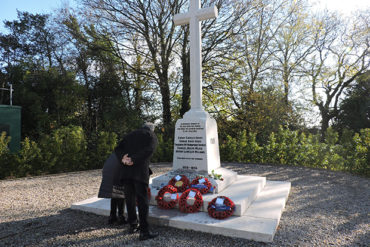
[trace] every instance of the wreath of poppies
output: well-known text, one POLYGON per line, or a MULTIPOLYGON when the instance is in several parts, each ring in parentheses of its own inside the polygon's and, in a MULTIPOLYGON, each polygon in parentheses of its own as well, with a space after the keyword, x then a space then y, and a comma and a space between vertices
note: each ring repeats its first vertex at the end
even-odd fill
POLYGON ((201 194, 205 194, 209 192, 212 187, 212 185, 207 178, 203 177, 196 177, 191 183, 190 187, 198 189, 201 193, 201 194), (199 183, 200 180, 204 182, 199 183))
POLYGON ((220 219, 224 219, 229 217, 233 214, 235 210, 235 206, 234 202, 227 197, 225 196, 219 196, 215 198, 208 204, 208 214, 213 218, 220 219), (223 200, 223 204, 221 205, 217 205, 216 202, 217 198, 222 198, 223 200))
POLYGON ((178 201, 179 197, 177 193, 177 188, 171 185, 167 185, 160 189, 155 199, 156 199, 157 203, 158 206, 163 209, 173 209, 178 201), (175 194, 176 192, 176 199, 171 199, 170 201, 166 201, 164 200, 164 196, 166 193, 175 194))
POLYGON ((203 200, 202 195, 199 190, 191 188, 192 189, 188 189, 184 192, 182 194, 179 200, 179 208, 181 212, 188 213, 194 213, 199 211, 203 204, 203 200), (195 200, 193 205, 189 205, 187 202, 187 200, 191 191, 195 192, 194 200, 195 200))
POLYGON ((171 185, 178 189, 176 190, 181 193, 188 189, 190 183, 188 178, 184 175, 178 175, 174 177, 169 181, 168 185, 171 185), (181 176, 181 178, 179 179, 176 178, 179 176, 181 176))

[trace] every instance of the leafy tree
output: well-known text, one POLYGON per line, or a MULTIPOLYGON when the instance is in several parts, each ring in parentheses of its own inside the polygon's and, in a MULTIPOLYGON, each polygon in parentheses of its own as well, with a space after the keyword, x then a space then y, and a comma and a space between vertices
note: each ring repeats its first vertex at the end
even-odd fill
POLYGON ((5 21, 5 25, 9 30, 9 34, 4 35, 0 35, 1 73, 4 74, 2 84, 8 82, 12 83, 15 91, 13 103, 22 106, 22 135, 31 137, 32 139, 37 138, 43 133, 50 133, 51 129, 67 124, 78 123, 78 117, 81 113, 81 106, 83 102, 81 97, 83 93, 80 86, 75 79, 75 74, 64 70, 59 70, 60 67, 53 67, 57 60, 54 55, 56 51, 56 37, 49 25, 49 15, 35 15, 24 12, 18 12, 18 20, 10 21, 5 21))
POLYGON ((33 139, 38 138, 41 133, 49 133, 53 129, 64 125, 73 124, 79 124, 78 118, 82 111, 83 93, 81 86, 74 80, 74 74, 61 75, 56 69, 49 69, 48 71, 30 70, 24 70, 22 80, 13 82, 16 93, 14 99, 14 104, 22 106, 22 135, 32 137, 33 139))
POLYGON ((48 15, 33 14, 18 11, 18 20, 4 22, 5 26, 10 32, 9 34, 1 34, 0 36, 1 62, 8 65, 20 62, 30 62, 38 65, 42 68, 48 67, 52 67, 54 62, 53 57, 53 49, 55 48, 54 37, 47 25, 49 19, 48 15))
POLYGON ((73 15, 64 16, 63 24, 67 28, 67 32, 72 35, 72 41, 74 45, 75 58, 77 65, 77 69, 81 77, 81 83, 84 84, 86 95, 86 109, 83 119, 83 125, 86 130, 87 137, 96 135, 101 130, 111 131, 113 130, 120 134, 136 126, 142 115, 144 98, 143 95, 143 90, 140 85, 132 87, 136 81, 126 66, 117 55, 108 33, 98 33, 94 25, 84 25, 73 15))
POLYGON ((368 71, 359 77, 354 85, 350 87, 346 94, 347 97, 340 103, 338 116, 336 116, 334 124, 335 127, 340 130, 343 130, 347 128, 352 130, 357 133, 359 133, 361 129, 370 128, 370 72, 368 71))
POLYGON ((232 114, 226 118, 225 115, 219 114, 217 120, 220 130, 219 135, 223 136, 223 133, 236 137, 241 130, 246 130, 250 133, 255 133, 258 140, 266 140, 271 132, 277 132, 280 125, 295 129, 299 128, 301 125, 301 118, 291 106, 284 103, 284 93, 272 87, 268 87, 257 91, 250 95, 250 103, 243 108, 232 110, 232 114))

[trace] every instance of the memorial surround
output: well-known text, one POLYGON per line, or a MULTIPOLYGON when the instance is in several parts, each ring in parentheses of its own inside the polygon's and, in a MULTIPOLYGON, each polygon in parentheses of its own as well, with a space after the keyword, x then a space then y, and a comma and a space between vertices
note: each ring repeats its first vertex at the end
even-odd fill
MULTIPOLYGON (((189 12, 175 15, 173 20, 176 25, 190 24, 190 71, 191 93, 191 109, 180 119, 176 123, 174 144, 173 165, 171 171, 151 179, 150 188, 151 193, 149 219, 152 223, 165 225, 183 229, 188 229, 266 242, 272 242, 290 191, 291 186, 290 182, 267 181, 265 177, 239 175, 235 172, 221 167, 218 138, 217 123, 202 107, 202 88, 201 43, 200 22, 212 18, 216 18, 218 14, 217 7, 200 8, 200 0, 190 0, 189 12), (200 177, 206 177, 213 186, 212 192, 202 195, 202 204, 197 213, 180 213, 178 204, 170 209, 162 209, 157 206, 156 198, 163 187, 168 185, 170 181, 181 176, 185 176, 191 181, 200 177), (233 215, 223 220, 211 218, 207 213, 207 207, 215 202, 216 197, 228 198, 233 205, 233 215)), ((110 205, 109 199, 101 199, 94 197, 81 202, 74 203, 71 208, 104 215, 109 215, 110 205)), ((170 196, 164 196, 168 200, 179 198, 181 192, 174 196, 170 196)), ((190 205, 196 200, 192 197, 187 199, 190 205)))

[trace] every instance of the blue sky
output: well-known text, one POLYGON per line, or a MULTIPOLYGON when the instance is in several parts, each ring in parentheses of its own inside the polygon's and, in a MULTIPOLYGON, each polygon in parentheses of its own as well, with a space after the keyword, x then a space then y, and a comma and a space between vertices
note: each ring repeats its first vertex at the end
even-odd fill
MULTIPOLYGON (((49 13, 56 9, 61 7, 67 4, 71 6, 75 5, 75 0, 0 0, 0 32, 4 30, 3 27, 3 20, 9 20, 11 21, 17 19, 17 9, 21 11, 26 11, 35 14, 44 14, 49 13)), ((331 10, 336 10, 341 12, 345 14, 349 14, 352 11, 359 8, 362 9, 370 7, 370 0, 308 0, 313 3, 317 3, 321 7, 326 7, 331 10)))
POLYGON ((50 13, 54 10, 63 6, 69 3, 71 7, 75 0, 0 0, 0 17, 1 25, 0 32, 3 28, 3 24, 4 20, 12 21, 17 19, 17 9, 20 11, 25 11, 29 12, 33 14, 45 14, 50 13))

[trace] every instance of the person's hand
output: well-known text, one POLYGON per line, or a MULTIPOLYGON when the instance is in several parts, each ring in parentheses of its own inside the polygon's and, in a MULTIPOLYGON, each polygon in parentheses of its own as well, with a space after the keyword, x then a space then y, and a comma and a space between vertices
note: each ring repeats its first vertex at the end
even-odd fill
POLYGON ((128 157, 128 154, 125 154, 122 159, 122 163, 126 165, 131 166, 133 165, 133 163, 130 157, 128 157))

